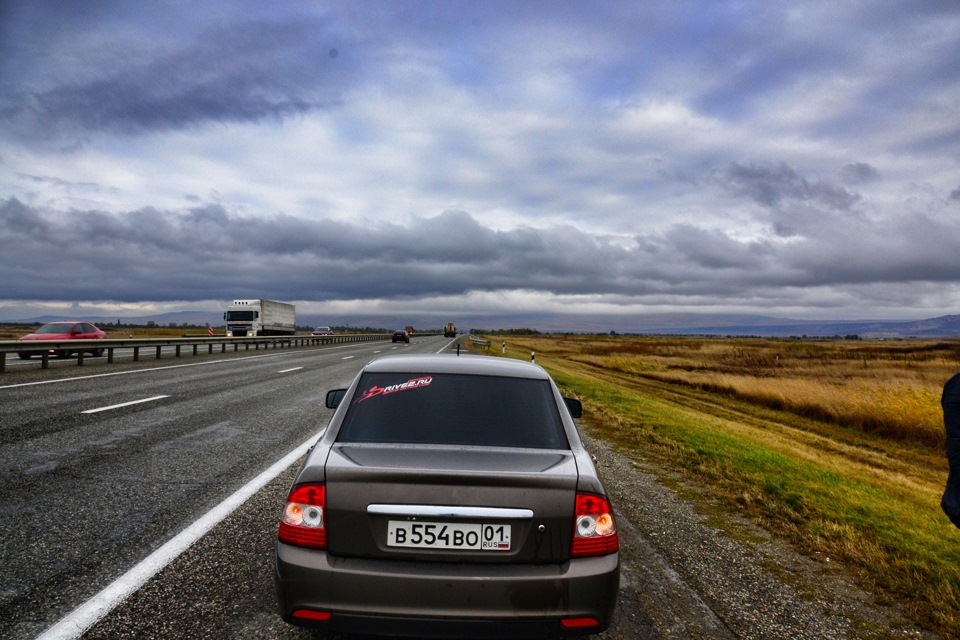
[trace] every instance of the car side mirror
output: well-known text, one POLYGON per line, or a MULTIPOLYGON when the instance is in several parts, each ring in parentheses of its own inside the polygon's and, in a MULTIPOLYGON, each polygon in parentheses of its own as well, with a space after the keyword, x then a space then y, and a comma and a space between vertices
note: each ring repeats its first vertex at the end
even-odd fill
POLYGON ((581 402, 577 399, 564 397, 564 401, 570 413, 573 418, 578 418, 582 417, 583 413, 583 407, 581 402))
POLYGON ((335 389, 327 392, 326 397, 326 407, 330 409, 336 409, 341 403, 346 394, 347 389, 335 389))

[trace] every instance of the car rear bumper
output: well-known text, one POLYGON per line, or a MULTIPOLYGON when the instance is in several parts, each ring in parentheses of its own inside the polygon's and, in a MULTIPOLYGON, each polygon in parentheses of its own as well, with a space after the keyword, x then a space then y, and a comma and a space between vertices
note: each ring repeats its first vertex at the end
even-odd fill
POLYGON ((347 632, 428 637, 509 638, 575 636, 597 633, 609 626, 619 586, 619 555, 577 559, 559 565, 541 564, 518 565, 478 563, 460 564, 342 558, 318 551, 277 543, 276 582, 281 616, 289 623, 347 632), (293 616, 297 610, 330 614, 327 620, 304 619, 293 616), (597 623, 570 627, 562 624, 562 620, 582 625, 590 618, 597 623))
POLYGON ((57 356, 61 356, 67 353, 67 350, 53 349, 47 349, 39 350, 33 349, 35 350, 27 350, 17 351, 18 355, 23 356, 41 356, 45 354, 57 356))
POLYGON ((22 357, 42 356, 45 354, 59 357, 63 357, 69 355, 74 355, 82 351, 82 352, 96 356, 102 354, 103 350, 101 347, 97 349, 57 349, 35 350, 22 350, 17 352, 18 355, 22 357))

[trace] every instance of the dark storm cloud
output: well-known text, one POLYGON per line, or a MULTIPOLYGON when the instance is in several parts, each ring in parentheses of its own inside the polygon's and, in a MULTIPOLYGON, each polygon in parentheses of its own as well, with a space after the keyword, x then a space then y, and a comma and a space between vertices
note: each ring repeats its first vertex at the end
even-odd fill
POLYGON ((717 177, 718 181, 736 194, 747 197, 762 205, 775 208, 787 200, 798 201, 806 201, 834 210, 848 210, 861 200, 860 196, 841 187, 824 181, 811 181, 803 177, 785 163, 773 164, 748 164, 732 163, 727 169, 719 173, 717 177))
POLYGON ((431 306, 435 295, 452 307, 498 298, 570 308, 572 294, 602 305, 728 306, 768 310, 841 306, 858 314, 865 299, 875 312, 960 288, 957 158, 960 130, 957 102, 960 73, 960 2, 894 0, 882 3, 790 2, 495 2, 232 2, 0 0, 0 300, 196 301, 262 295, 294 300, 379 300, 431 306))
POLYGON ((290 298, 342 299, 454 294, 492 285, 515 287, 524 284, 543 289, 578 289, 573 273, 598 275, 595 258, 603 245, 571 229, 543 232, 523 229, 505 233, 481 227, 471 216, 461 212, 448 212, 430 219, 417 220, 412 226, 350 224, 333 221, 311 221, 284 215, 266 219, 236 216, 215 205, 197 208, 181 214, 145 209, 115 216, 95 211, 71 211, 66 215, 39 210, 9 199, 0 206, 0 242, 19 249, 7 256, 15 271, 0 284, 0 298, 56 299, 76 295, 95 299, 142 300, 199 299, 268 290, 281 291, 290 298), (51 269, 50 258, 55 257, 58 267, 51 269))
POLYGON ((670 242, 672 249, 678 252, 684 259, 688 259, 698 266, 711 269, 729 269, 754 270, 766 267, 764 260, 772 251, 765 243, 751 242, 739 242, 730 238, 721 231, 708 231, 684 224, 674 226, 666 236, 670 242))
POLYGON ((182 212, 143 209, 120 215, 91 211, 54 212, 34 208, 12 198, 0 204, 0 241, 6 249, 7 274, 0 284, 0 298, 44 300, 79 299, 129 301, 201 300, 260 295, 265 291, 284 299, 313 300, 395 299, 461 295, 474 290, 532 290, 557 295, 604 295, 640 298, 651 295, 692 296, 734 296, 780 290, 785 287, 826 286, 876 282, 947 281, 960 276, 955 256, 960 254, 960 227, 919 216, 892 227, 868 232, 859 245, 838 239, 833 244, 803 239, 781 245, 770 242, 736 240, 723 232, 684 225, 637 237, 634 247, 625 247, 570 227, 522 228, 506 231, 487 228, 466 212, 449 211, 432 218, 414 218, 406 225, 371 225, 327 220, 311 221, 290 216, 244 217, 212 204, 182 212), (940 243, 934 252, 928 248, 934 239, 940 243))
POLYGON ((286 117, 336 105, 341 90, 351 77, 350 56, 330 56, 331 45, 342 40, 324 20, 314 18, 291 21, 256 20, 232 23, 229 28, 212 26, 187 38, 187 42, 169 52, 161 43, 128 40, 75 50, 78 59, 66 66, 75 72, 61 77, 38 79, 41 74, 6 76, 0 104, 0 116, 24 138, 103 132, 130 134, 194 127, 209 122, 255 122, 286 117))

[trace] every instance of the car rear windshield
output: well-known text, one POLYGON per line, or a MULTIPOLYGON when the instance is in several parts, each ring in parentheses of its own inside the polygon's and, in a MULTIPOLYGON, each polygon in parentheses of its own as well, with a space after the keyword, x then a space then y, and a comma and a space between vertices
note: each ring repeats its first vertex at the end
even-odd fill
POLYGON ((443 374, 364 374, 337 437, 339 443, 396 443, 565 449, 569 448, 553 393, 548 381, 501 377, 443 374))

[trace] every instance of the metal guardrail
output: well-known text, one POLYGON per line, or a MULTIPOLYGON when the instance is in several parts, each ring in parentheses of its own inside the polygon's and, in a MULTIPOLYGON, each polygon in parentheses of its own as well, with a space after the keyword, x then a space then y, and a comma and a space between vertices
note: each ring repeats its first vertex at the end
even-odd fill
POLYGON ((488 348, 492 345, 490 340, 479 339, 472 336, 470 336, 470 341, 473 345, 488 348))
POLYGON ((239 351, 242 345, 245 350, 255 349, 286 348, 327 344, 365 342, 391 339, 391 334, 346 334, 325 336, 295 335, 260 337, 228 337, 224 336, 202 337, 78 340, 38 340, 32 341, 12 340, 0 341, 0 373, 6 372, 6 355, 27 351, 34 352, 42 351, 42 368, 46 369, 49 365, 50 351, 66 351, 77 354, 77 365, 83 366, 85 356, 90 357, 85 351, 105 350, 108 364, 113 362, 115 349, 133 349, 133 361, 139 361, 140 349, 155 349, 156 359, 160 359, 162 347, 175 347, 175 357, 180 357, 184 346, 192 350, 192 355, 197 355, 201 347, 205 347, 208 354, 214 353, 214 347, 219 346, 219 352, 225 353, 231 345, 233 351, 239 351))

